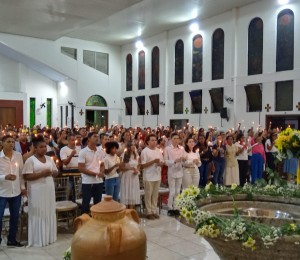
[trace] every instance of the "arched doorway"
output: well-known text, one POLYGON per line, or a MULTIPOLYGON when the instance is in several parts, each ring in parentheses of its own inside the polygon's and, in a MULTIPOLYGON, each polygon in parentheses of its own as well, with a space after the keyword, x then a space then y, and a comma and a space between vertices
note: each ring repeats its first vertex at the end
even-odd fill
POLYGON ((86 126, 90 127, 99 125, 97 126, 100 128, 104 127, 104 126, 108 127, 108 116, 107 103, 105 99, 102 96, 98 95, 92 95, 94 96, 90 96, 86 102, 86 126), (87 108, 91 106, 91 109, 87 108))

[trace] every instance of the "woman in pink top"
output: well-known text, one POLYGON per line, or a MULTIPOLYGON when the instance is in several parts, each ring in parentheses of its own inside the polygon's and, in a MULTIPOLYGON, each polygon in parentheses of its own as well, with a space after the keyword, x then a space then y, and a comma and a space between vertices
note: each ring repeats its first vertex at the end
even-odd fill
POLYGON ((262 139, 261 133, 260 133, 254 138, 252 146, 251 169, 251 183, 254 185, 257 179, 262 179, 262 177, 263 167, 266 160, 265 152, 263 144, 261 143, 262 139))

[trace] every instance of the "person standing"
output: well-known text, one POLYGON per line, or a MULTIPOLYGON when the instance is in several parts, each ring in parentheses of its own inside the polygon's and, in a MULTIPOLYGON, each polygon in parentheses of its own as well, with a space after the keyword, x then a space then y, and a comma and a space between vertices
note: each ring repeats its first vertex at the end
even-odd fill
POLYGON ((278 150, 275 146, 275 141, 277 137, 277 134, 275 133, 271 133, 270 136, 265 143, 265 149, 266 157, 267 167, 268 167, 274 171, 275 171, 275 155, 278 150))
POLYGON ((247 180, 248 164, 248 146, 249 144, 245 142, 245 139, 243 134, 238 134, 237 138, 237 142, 235 144, 238 148, 239 149, 239 153, 237 157, 239 168, 240 186, 244 186, 247 180))
MULTIPOLYGON (((3 148, 0 154, 0 233, 2 230, 2 220, 7 202, 9 205, 10 218, 9 223, 9 232, 7 240, 7 246, 22 247, 24 246, 16 240, 18 225, 19 215, 21 203, 21 195, 26 195, 26 191, 22 174, 23 165, 23 161, 21 153, 14 151, 14 139, 9 135, 7 135, 2 138, 2 142, 3 148)), ((0 243, 1 245, 2 238, 0 238, 0 243)))
POLYGON ((57 239, 57 232, 55 194, 55 190, 53 176, 56 176, 58 172, 55 163, 50 157, 45 155, 47 150, 45 141, 41 135, 40 135, 32 139, 32 142, 35 148, 35 152, 33 156, 29 157, 26 161, 22 172, 25 180, 27 181, 28 189, 28 246, 42 247, 54 243, 57 239))
POLYGON ((119 199, 119 192, 120 188, 119 177, 118 171, 119 171, 120 160, 118 156, 117 155, 117 151, 119 147, 119 143, 112 141, 114 142, 107 142, 105 145, 106 151, 106 155, 104 159, 105 172, 105 193, 112 196, 114 201, 118 201, 119 199))
POLYGON ((212 149, 212 161, 214 164, 215 170, 213 174, 213 184, 216 185, 223 185, 223 178, 225 167, 225 155, 226 147, 223 142, 222 137, 223 136, 219 135, 218 134, 216 142, 213 146, 212 149))
POLYGON ((122 172, 121 176, 120 199, 121 203, 126 205, 128 209, 129 208, 134 208, 134 206, 140 204, 140 191, 139 174, 139 170, 140 158, 136 150, 136 146, 135 141, 129 141, 122 156, 122 161, 120 165, 120 171, 122 172))
POLYGON ((185 161, 184 150, 182 147, 179 147, 179 135, 176 133, 172 133, 171 138, 172 144, 166 147, 164 153, 164 157, 165 163, 168 167, 168 181, 169 187, 168 210, 168 215, 171 216, 178 215, 180 214, 179 210, 174 208, 174 200, 179 193, 181 188, 183 175, 183 167, 182 163, 185 161))
POLYGON ((201 160, 201 166, 199 167, 200 177, 199 186, 201 187, 205 187, 207 183, 210 166, 212 156, 211 149, 210 149, 205 141, 205 136, 203 135, 199 135, 198 138, 198 142, 195 147, 196 150, 200 149, 199 150, 199 152, 201 160))
MULTIPOLYGON (((68 144, 68 145, 61 148, 60 151, 60 158, 63 164, 63 168, 62 172, 65 173, 69 173, 73 174, 75 173, 79 173, 78 168, 78 155, 80 151, 80 150, 76 149, 76 144, 75 135, 71 134, 67 136, 68 144)), ((75 201, 75 193, 74 176, 70 175, 69 178, 69 190, 68 199, 71 199, 74 203, 75 201)))
POLYGON ((143 171, 143 177, 145 196, 146 218, 152 220, 160 218, 157 212, 157 206, 159 190, 160 185, 161 181, 161 166, 164 165, 162 153, 160 151, 157 147, 157 139, 155 134, 150 134, 146 136, 145 142, 147 147, 142 150, 141 155, 141 160, 143 171))
POLYGON ((258 133, 252 142, 252 148, 251 167, 251 183, 254 185, 257 179, 262 179, 262 174, 264 166, 264 164, 266 161, 266 157, 264 147, 262 144, 262 138, 261 133, 258 133))
POLYGON ((89 132, 88 137, 87 146, 80 151, 78 159, 78 168, 81 173, 82 179, 82 198, 83 196, 82 205, 82 213, 89 213, 90 209, 90 201, 93 196, 93 203, 94 205, 101 201, 102 198, 103 186, 104 169, 103 154, 97 149, 98 139, 98 134, 95 132, 89 132))
POLYGON ((227 142, 225 155, 226 161, 225 176, 224 185, 228 186, 234 183, 238 185, 240 184, 239 173, 239 169, 237 160, 237 156, 239 153, 239 148, 233 144, 233 138, 230 134, 226 139, 227 142))
POLYGON ((183 189, 187 188, 191 185, 198 187, 200 178, 200 175, 198 167, 202 166, 201 165, 199 150, 195 151, 194 146, 195 148, 195 143, 192 135, 191 135, 186 138, 185 143, 185 156, 186 160, 183 164, 183 176, 182 185, 183 189))

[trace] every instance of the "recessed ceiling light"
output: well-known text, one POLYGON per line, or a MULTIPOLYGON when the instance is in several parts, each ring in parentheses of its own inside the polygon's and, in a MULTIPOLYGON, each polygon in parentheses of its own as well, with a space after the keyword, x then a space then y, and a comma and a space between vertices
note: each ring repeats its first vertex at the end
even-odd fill
POLYGON ((189 26, 189 29, 193 32, 197 32, 199 30, 199 26, 198 23, 195 22, 193 23, 189 26))
POLYGON ((289 0, 278 0, 278 3, 281 5, 285 5, 289 3, 289 0))
POLYGON ((143 42, 139 40, 139 42, 138 40, 135 44, 135 46, 137 49, 141 49, 143 46, 143 42))

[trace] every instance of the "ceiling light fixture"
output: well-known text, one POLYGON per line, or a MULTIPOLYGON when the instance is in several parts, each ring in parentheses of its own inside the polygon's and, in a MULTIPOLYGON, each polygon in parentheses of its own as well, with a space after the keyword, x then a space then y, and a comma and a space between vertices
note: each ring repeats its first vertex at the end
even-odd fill
POLYGON ((136 48, 139 49, 143 48, 143 45, 144 47, 142 40, 141 42, 140 40, 136 42, 135 45, 136 48))
POLYGON ((285 5, 289 3, 289 0, 278 0, 278 3, 281 5, 285 5))
POLYGON ((195 22, 193 23, 189 26, 189 28, 192 32, 196 32, 199 31, 199 27, 198 23, 195 22))

